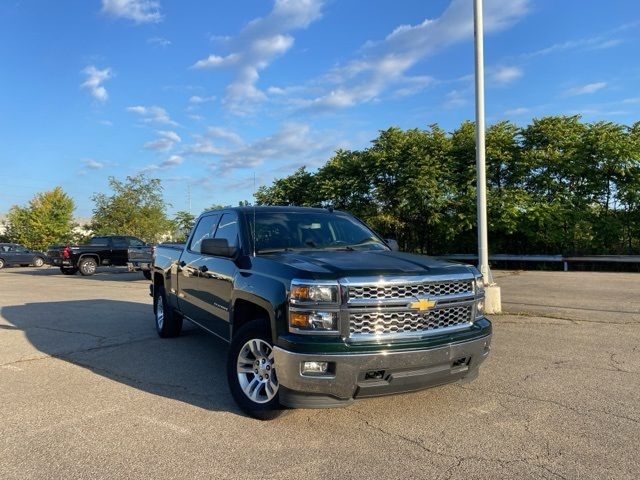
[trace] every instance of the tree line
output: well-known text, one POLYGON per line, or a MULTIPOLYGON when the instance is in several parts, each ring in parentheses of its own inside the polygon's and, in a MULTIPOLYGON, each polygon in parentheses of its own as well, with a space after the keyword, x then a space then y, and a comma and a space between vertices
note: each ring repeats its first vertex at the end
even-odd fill
MULTIPOLYGON (((161 180, 141 175, 129 176, 122 180, 112 177, 108 179, 109 193, 96 193, 91 198, 94 204, 91 220, 86 224, 81 226, 74 220, 75 202, 60 186, 50 191, 37 193, 27 205, 14 205, 8 213, 5 222, 6 232, 0 236, 0 241, 20 243, 31 249, 45 251, 50 245, 80 243, 88 241, 91 235, 126 235, 135 236, 149 243, 158 243, 164 241, 185 241, 193 226, 196 216, 186 211, 178 211, 171 217, 166 213, 169 206, 164 199, 161 180)), ((222 208, 224 206, 214 204, 206 210, 222 208)), ((240 205, 248 205, 248 201, 241 201, 240 205)))
MULTIPOLYGON (((486 140, 489 236, 490 250, 495 253, 528 254, 638 254, 640 250, 640 122, 627 126, 611 122, 584 123, 579 116, 550 116, 534 120, 522 128, 507 120, 487 128, 486 140)), ((425 129, 402 130, 394 127, 381 131, 370 147, 362 150, 340 150, 315 172, 303 168, 256 191, 257 204, 333 207, 351 212, 369 224, 383 236, 397 239, 403 250, 432 254, 476 252, 475 125, 465 121, 450 134, 435 124, 425 129)))
MULTIPOLYGON (((627 126, 611 122, 584 123, 579 116, 552 116, 538 119, 523 127, 505 121, 489 126, 486 137, 489 233, 490 248, 493 253, 531 254, 640 254, 640 122, 627 126)), ((255 197, 256 204, 332 207, 351 212, 369 224, 384 237, 397 239, 403 250, 432 254, 476 252, 475 130, 473 122, 463 122, 456 130, 447 132, 435 124, 425 129, 402 130, 394 127, 381 131, 370 147, 360 150, 339 150, 315 172, 302 168, 257 190, 255 197)), ((92 219, 86 228, 94 234, 134 235, 150 243, 168 240, 184 241, 193 226, 195 216, 182 210, 169 219, 161 181, 141 174, 121 180, 109 178, 109 193, 95 193, 92 219)), ((39 193, 26 205, 12 207, 7 216, 5 240, 21 243, 30 248, 43 250, 52 244, 86 241, 73 219, 74 201, 59 186, 51 191, 39 193)))

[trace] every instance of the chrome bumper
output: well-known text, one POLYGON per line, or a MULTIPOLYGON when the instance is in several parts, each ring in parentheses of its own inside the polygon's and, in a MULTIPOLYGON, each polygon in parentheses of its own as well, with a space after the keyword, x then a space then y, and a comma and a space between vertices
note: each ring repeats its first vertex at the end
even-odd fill
POLYGON ((316 407, 333 406, 338 403, 347 403, 353 399, 413 391, 466 379, 473 379, 477 374, 479 365, 486 359, 490 350, 491 334, 474 340, 423 350, 397 351, 389 351, 366 354, 303 354, 291 352, 274 346, 275 362, 279 384, 284 388, 281 392, 281 403, 294 407, 316 407), (301 366, 304 361, 331 362, 331 374, 321 376, 302 375, 301 366), (333 404, 327 398, 337 400, 333 404))

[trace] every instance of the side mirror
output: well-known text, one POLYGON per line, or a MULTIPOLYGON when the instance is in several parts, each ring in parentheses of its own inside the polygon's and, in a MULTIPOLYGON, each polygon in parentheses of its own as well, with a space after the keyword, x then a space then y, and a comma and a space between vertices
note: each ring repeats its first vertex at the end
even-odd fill
POLYGON ((385 240, 387 244, 391 249, 393 251, 399 251, 399 246, 398 242, 394 239, 385 239, 385 240))
POLYGON ((227 239, 205 239, 201 241, 201 246, 200 250, 203 255, 207 255, 231 258, 236 256, 237 251, 237 247, 233 246, 229 246, 227 239))

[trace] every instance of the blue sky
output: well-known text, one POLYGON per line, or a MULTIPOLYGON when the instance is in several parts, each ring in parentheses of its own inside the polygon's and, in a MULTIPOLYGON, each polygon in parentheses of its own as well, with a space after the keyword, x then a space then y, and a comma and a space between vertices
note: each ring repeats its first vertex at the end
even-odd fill
MULTIPOLYGON (((81 0, 60 2, 6 0, 0 6, 0 214, 14 204, 25 204, 35 193, 60 185, 76 199, 78 217, 90 217, 93 192, 106 191, 108 176, 123 178, 143 171, 163 180, 170 213, 188 209, 188 192, 191 188, 193 214, 212 204, 233 204, 252 197, 254 172, 259 186, 305 165, 312 170, 328 159, 336 148, 365 148, 378 131, 392 126, 411 128, 437 123, 449 131, 473 115, 472 0, 283 0, 273 1, 81 0)), ((635 0, 598 1, 570 0, 485 0, 486 122, 507 119, 522 124, 542 115, 581 113, 587 121, 608 120, 629 124, 639 120, 640 96, 640 11, 635 0)))

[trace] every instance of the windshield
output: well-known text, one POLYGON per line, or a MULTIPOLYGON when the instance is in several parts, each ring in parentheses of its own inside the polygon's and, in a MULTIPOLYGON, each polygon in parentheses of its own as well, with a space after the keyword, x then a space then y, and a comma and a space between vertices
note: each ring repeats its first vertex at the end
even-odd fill
MULTIPOLYGON (((278 251, 318 249, 327 250, 388 250, 387 246, 382 242, 378 236, 361 223, 351 217, 327 212, 258 212, 256 214, 256 253, 266 253, 278 251)), ((248 214, 248 223, 253 237, 253 214, 248 214)))

